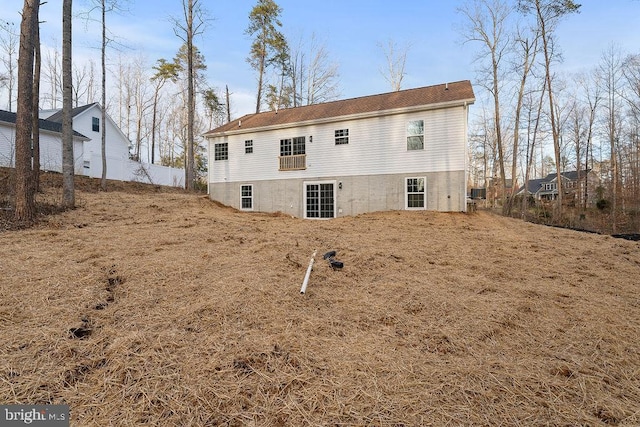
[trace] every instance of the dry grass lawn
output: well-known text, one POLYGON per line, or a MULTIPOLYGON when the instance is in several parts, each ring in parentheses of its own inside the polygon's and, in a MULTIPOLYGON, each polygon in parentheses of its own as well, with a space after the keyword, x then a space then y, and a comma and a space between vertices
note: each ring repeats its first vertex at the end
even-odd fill
POLYGON ((238 212, 215 204, 203 196, 176 192, 78 192, 79 209, 53 216, 33 229, 0 232, 0 403, 65 403, 71 406, 72 426, 143 425, 184 426, 291 426, 640 425, 640 243, 525 223, 481 212, 467 215, 426 212, 386 212, 325 221, 308 221, 282 216, 238 212), (306 295, 299 292, 312 253, 319 250, 306 295), (334 249, 345 268, 334 272, 320 255, 334 249))

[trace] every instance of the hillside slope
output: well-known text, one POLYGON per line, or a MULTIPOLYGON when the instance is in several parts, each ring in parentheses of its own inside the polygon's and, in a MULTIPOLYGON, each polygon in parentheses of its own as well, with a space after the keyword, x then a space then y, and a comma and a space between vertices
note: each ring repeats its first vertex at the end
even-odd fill
POLYGON ((483 213, 386 212, 325 221, 310 221, 281 216, 238 212, 215 204, 204 196, 175 193, 78 192, 79 209, 49 217, 33 229, 0 232, 0 403, 69 403, 73 425, 380 425, 640 425, 640 337, 639 244, 610 237, 544 227, 483 213), (321 254, 334 249, 345 268, 333 272, 321 254), (318 250, 306 295, 299 292, 312 252, 318 250))

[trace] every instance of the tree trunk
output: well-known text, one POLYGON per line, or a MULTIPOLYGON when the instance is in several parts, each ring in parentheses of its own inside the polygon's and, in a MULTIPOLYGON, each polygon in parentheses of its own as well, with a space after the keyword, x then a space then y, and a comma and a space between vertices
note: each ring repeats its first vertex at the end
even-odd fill
POLYGON ((73 129, 72 126, 72 88, 73 84, 72 71, 72 0, 63 0, 63 61, 62 65, 63 93, 62 126, 63 166, 63 195, 62 206, 68 209, 75 207, 74 170, 73 129))
POLYGON ((226 85, 226 107, 227 119, 227 123, 231 122, 230 103, 230 98, 228 85, 226 85))
POLYGON ((194 152, 194 117, 195 113, 194 76, 193 39, 193 0, 188 0, 187 44, 188 62, 188 114, 187 145, 186 179, 187 181, 185 184, 187 190, 194 190, 195 171, 194 152))
POLYGON ((535 120, 535 125, 532 133, 533 137, 530 147, 530 151, 528 151, 526 162, 525 177, 524 181, 525 191, 525 197, 523 201, 523 212, 527 212, 528 206, 528 188, 530 173, 531 166, 535 155, 535 149, 538 132, 544 99, 545 91, 545 87, 543 86, 542 90, 538 104, 537 112, 535 120))
POLYGON ((100 127, 101 133, 101 150, 102 164, 101 187, 103 191, 107 191, 107 170, 106 147, 106 42, 107 44, 106 35, 106 0, 101 0, 102 26, 102 44, 101 48, 102 88, 102 111, 100 127))
POLYGON ((259 68, 258 85, 256 105, 256 114, 260 112, 262 100, 262 92, 264 83, 264 79, 266 47, 263 42, 262 55, 259 60, 259 68))
POLYGON ((15 182, 15 206, 14 219, 19 222, 26 223, 32 223, 35 217, 35 196, 31 182, 33 178, 32 159, 32 142, 33 122, 32 118, 33 110, 33 85, 34 47, 35 29, 38 23, 39 0, 25 0, 22 15, 21 29, 18 64, 18 98, 16 115, 15 160, 16 177, 15 182))
POLYGON ((152 115, 152 127, 151 132, 152 130, 151 141, 151 164, 154 164, 155 160, 155 147, 156 133, 157 109, 158 97, 159 89, 157 89, 154 95, 154 101, 152 115))
POLYGON ((503 213, 506 206, 506 180, 504 162, 504 154, 501 127, 500 98, 499 100, 498 62, 495 57, 495 51, 492 51, 493 88, 495 123, 496 138, 497 144, 499 168, 501 177, 502 195, 501 200, 503 208, 503 213))
MULTIPOLYGON (((614 135, 615 130, 612 130, 610 137, 611 157, 612 189, 612 200, 611 215, 612 233, 617 233, 617 228, 618 192, 618 167, 616 145, 616 139, 617 139, 614 135)), ((613 117, 611 123, 615 123, 613 117)))
POLYGON ((563 192, 561 156, 559 138, 556 122, 551 79, 550 64, 551 60, 549 51, 548 40, 548 34, 546 33, 545 20, 543 16, 540 3, 536 0, 536 6, 538 18, 540 26, 541 36, 543 43, 543 50, 545 58, 545 79, 549 101, 549 111, 554 149, 557 177, 557 185, 558 197, 556 203, 556 219, 561 220, 563 212, 563 192))
POLYGON ((32 131, 33 137, 33 147, 32 151, 33 167, 33 175, 32 182, 34 194, 39 192, 40 162, 40 148, 39 113, 39 101, 41 70, 42 66, 40 42, 39 25, 36 25, 35 29, 34 46, 34 67, 33 90, 33 127, 32 131))

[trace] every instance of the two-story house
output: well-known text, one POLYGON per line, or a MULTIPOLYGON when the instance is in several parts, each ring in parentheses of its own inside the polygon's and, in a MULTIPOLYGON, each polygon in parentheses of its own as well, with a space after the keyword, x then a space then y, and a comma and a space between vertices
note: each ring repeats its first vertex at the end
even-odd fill
POLYGON ((466 211, 467 137, 468 108, 476 100, 469 80, 431 86, 300 107, 247 115, 206 133, 209 151, 208 180, 210 198, 239 209, 283 213, 302 218, 329 218, 375 211, 404 210, 466 211))
MULTIPOLYGON (((573 199, 581 199, 585 193, 585 181, 587 186, 586 191, 588 204, 595 203, 596 195, 595 189, 600 185, 599 177, 591 170, 584 170, 579 173, 576 171, 567 171, 560 174, 562 181, 563 193, 573 199)), ((519 189, 517 194, 526 194, 532 196, 537 200, 548 201, 557 199, 558 195, 558 175, 554 172, 541 179, 532 179, 528 181, 526 192, 524 186, 519 189)))
MULTIPOLYGON (((83 155, 83 175, 100 177, 102 173, 102 157, 101 136, 102 126, 106 126, 105 133, 107 139, 105 144, 106 156, 108 160, 107 175, 109 179, 127 180, 128 176, 121 171, 122 166, 129 158, 129 140, 110 117, 106 114, 106 123, 102 123, 102 109, 99 102, 72 108, 73 128, 92 138, 85 143, 83 155)), ((62 123, 62 109, 42 110, 40 116, 54 122, 62 123)))
MULTIPOLYGON (((72 108, 73 128, 81 133, 91 138, 85 142, 82 154, 82 165, 81 174, 97 178, 102 177, 102 131, 105 131, 105 158, 107 166, 107 178, 117 180, 146 182, 161 185, 182 186, 184 181, 184 170, 139 162, 131 159, 129 149, 130 141, 111 117, 106 113, 104 124, 102 118, 102 108, 99 102, 72 108)), ((40 111, 40 116, 51 122, 62 123, 62 113, 61 109, 40 111)))

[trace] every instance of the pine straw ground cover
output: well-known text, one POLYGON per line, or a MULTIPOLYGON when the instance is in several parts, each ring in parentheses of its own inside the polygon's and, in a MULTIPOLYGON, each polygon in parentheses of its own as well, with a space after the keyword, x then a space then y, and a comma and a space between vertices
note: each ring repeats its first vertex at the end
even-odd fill
POLYGON ((238 212, 217 205, 202 196, 173 193, 132 194, 119 192, 79 194, 79 209, 51 217, 34 229, 0 232, 0 403, 65 403, 70 405, 73 426, 139 425, 248 426, 595 425, 640 425, 640 246, 635 242, 530 224, 481 212, 467 215, 426 212, 387 212, 323 221, 308 221, 282 216, 238 212), (319 252, 305 296, 298 292, 313 250, 319 252), (334 249, 345 268, 333 272, 320 255, 334 249))

